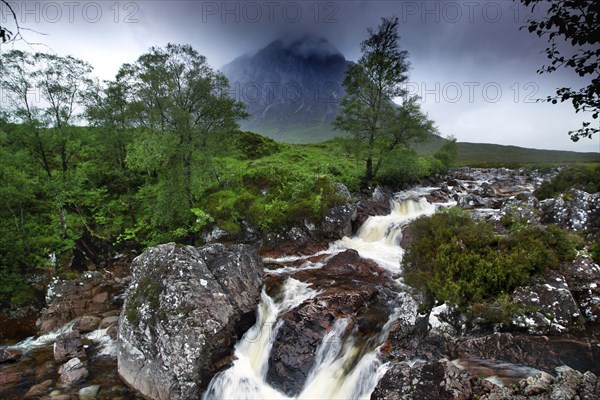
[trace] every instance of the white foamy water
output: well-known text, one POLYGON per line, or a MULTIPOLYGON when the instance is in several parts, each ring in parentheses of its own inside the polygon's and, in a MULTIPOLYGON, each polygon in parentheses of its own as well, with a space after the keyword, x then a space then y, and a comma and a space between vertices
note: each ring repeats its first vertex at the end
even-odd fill
MULTIPOLYGON (((257 400, 270 399, 365 399, 369 399, 371 393, 379 380, 387 370, 387 365, 383 364, 379 355, 379 347, 357 359, 361 350, 351 335, 346 335, 349 321, 343 318, 336 320, 332 328, 324 338, 316 353, 313 365, 301 393, 295 397, 291 397, 273 387, 266 382, 269 355, 280 324, 276 322, 277 315, 291 309, 318 293, 303 283, 288 277, 285 289, 283 301, 276 302, 263 291, 256 324, 248 331, 236 346, 233 366, 215 377, 211 382, 204 396, 204 400, 237 399, 257 400)), ((387 332, 392 322, 391 317, 383 330, 387 332)))
MULTIPOLYGON (((204 396, 204 400, 238 399, 368 399, 378 382, 388 369, 388 365, 383 363, 378 349, 384 342, 395 320, 403 319, 408 323, 414 323, 416 308, 413 299, 400 301, 405 306, 395 309, 382 329, 367 340, 359 340, 346 318, 337 319, 318 348, 304 386, 298 396, 290 397, 266 383, 269 355, 282 322, 277 320, 279 315, 294 308, 318 294, 310 285, 289 277, 284 284, 281 294, 272 299, 263 291, 257 314, 257 322, 236 345, 233 366, 215 377, 211 382, 204 396)), ((264 262, 284 264, 283 268, 265 271, 271 274, 285 274, 300 270, 321 268, 327 261, 313 263, 310 258, 322 255, 333 255, 348 249, 358 250, 361 257, 371 259, 392 273, 399 273, 403 250, 399 246, 403 228, 412 220, 420 216, 434 214, 436 206, 427 202, 424 198, 418 199, 412 195, 399 198, 393 202, 390 215, 369 217, 354 238, 346 237, 330 245, 328 249, 310 256, 289 256, 265 259, 264 262), (296 262, 295 266, 285 265, 296 262)))
POLYGON ((75 322, 76 321, 71 321, 62 327, 39 337, 31 337, 27 338, 16 344, 3 347, 9 349, 19 349, 25 351, 33 350, 32 349, 49 345, 54 343, 57 337, 62 334, 71 331, 75 322))
POLYGON ((211 382, 203 399, 283 399, 288 398, 265 382, 268 366, 268 360, 279 326, 277 319, 278 315, 294 308, 318 294, 316 290, 310 288, 310 285, 288 277, 283 286, 282 292, 277 301, 266 294, 264 290, 261 294, 261 300, 257 313, 257 322, 242 338, 235 347, 235 360, 232 367, 215 377, 211 382))
POLYGON ((411 221, 423 215, 432 215, 435 211, 436 207, 424 198, 417 200, 411 198, 401 201, 393 201, 391 213, 384 216, 371 216, 365 222, 354 237, 344 237, 333 245, 339 248, 357 250, 361 257, 374 260, 382 267, 396 275, 401 272, 401 262, 403 254, 403 250, 399 245, 402 235, 402 229, 411 221))
POLYGON ((98 356, 102 356, 117 357, 118 349, 118 345, 117 341, 113 340, 108 334, 109 328, 105 328, 103 329, 98 329, 83 335, 83 337, 92 341, 98 350, 98 356))

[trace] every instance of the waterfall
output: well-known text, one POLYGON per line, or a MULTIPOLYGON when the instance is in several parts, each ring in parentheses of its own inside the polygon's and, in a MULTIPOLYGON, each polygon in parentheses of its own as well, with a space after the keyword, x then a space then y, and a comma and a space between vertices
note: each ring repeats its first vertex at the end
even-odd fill
POLYGON ((399 273, 403 250, 399 245, 402 235, 401 230, 412 220, 420 216, 434 214, 435 206, 431 204, 424 198, 417 200, 410 198, 403 201, 392 201, 390 214, 383 216, 372 216, 367 219, 354 237, 345 237, 334 244, 334 246, 353 249, 359 252, 361 257, 374 260, 382 267, 393 273, 399 273))
MULTIPOLYGON (((404 309, 398 308, 389 317, 382 330, 367 338, 361 338, 346 318, 337 319, 322 341, 316 352, 313 364, 300 394, 294 399, 369 399, 378 381, 387 370, 388 366, 382 362, 379 351, 396 319, 403 318, 404 309)), ((266 380, 270 352, 281 324, 277 317, 319 294, 306 283, 288 277, 282 286, 281 293, 272 297, 263 289, 257 313, 257 322, 236 345, 233 366, 214 377, 204 396, 204 400, 223 399, 292 399, 269 385, 266 380)), ((436 208, 424 199, 417 200, 410 198, 403 201, 392 201, 390 215, 369 217, 354 238, 346 237, 332 244, 325 253, 331 255, 347 249, 356 249, 363 258, 373 259, 382 267, 392 272, 400 272, 402 250, 399 246, 402 228, 418 216, 432 214, 436 208)), ((325 264, 305 261, 299 269, 311 269, 320 268, 325 264)), ((300 261, 307 257, 288 256, 275 261, 300 261)), ((279 276, 282 272, 268 271, 279 276)), ((286 273, 293 267, 285 267, 286 273)), ((405 297, 404 293, 399 293, 398 297, 405 297)))
POLYGON ((283 399, 287 398, 284 394, 280 393, 265 382, 268 366, 268 358, 279 327, 277 316, 298 306, 307 300, 316 296, 318 292, 310 288, 308 284, 299 281, 289 277, 283 285, 282 292, 277 300, 267 295, 264 289, 261 294, 261 299, 257 313, 257 321, 254 326, 247 331, 235 347, 235 360, 232 367, 215 377, 210 384, 203 399, 254 399, 258 400, 267 399, 283 399))

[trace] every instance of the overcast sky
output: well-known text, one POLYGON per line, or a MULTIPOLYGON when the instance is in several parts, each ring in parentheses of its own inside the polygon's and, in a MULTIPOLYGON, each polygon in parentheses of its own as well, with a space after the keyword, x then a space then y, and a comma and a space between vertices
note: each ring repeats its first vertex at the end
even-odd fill
MULTIPOLYGON (((570 103, 554 105, 534 101, 554 93, 556 86, 581 86, 576 75, 568 70, 540 76, 536 72, 547 60, 542 52, 547 43, 525 30, 518 30, 531 14, 518 3, 510 0, 488 1, 269 1, 67 1, 10 1, 22 27, 34 29, 21 31, 30 44, 21 41, 14 45, 2 45, 2 51, 14 48, 74 55, 94 65, 95 75, 102 79, 112 79, 123 62, 133 62, 151 46, 163 46, 170 42, 190 44, 206 57, 210 65, 217 69, 243 54, 251 54, 278 38, 312 32, 327 38, 349 60, 356 61, 360 55, 360 43, 367 35, 367 27, 376 28, 381 17, 395 15, 400 19, 401 46, 409 52, 411 65, 409 90, 421 96, 423 108, 436 123, 442 135, 454 135, 461 141, 507 144, 537 148, 600 152, 600 136, 573 144, 566 133, 581 126, 582 116, 576 115, 570 103)), ((3 26, 10 26, 4 7, 1 21, 3 26)))

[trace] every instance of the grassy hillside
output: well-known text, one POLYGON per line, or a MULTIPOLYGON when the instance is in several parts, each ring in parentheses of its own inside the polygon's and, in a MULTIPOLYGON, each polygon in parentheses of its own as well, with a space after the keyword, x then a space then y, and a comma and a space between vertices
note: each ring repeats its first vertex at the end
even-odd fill
MULTIPOLYGON (((464 166, 486 166, 493 167, 498 166, 513 167, 552 164, 566 164, 586 162, 600 162, 600 153, 546 150, 534 149, 512 146, 482 143, 459 142, 457 160, 457 165, 464 166)), ((311 144, 324 142, 334 137, 345 137, 344 132, 333 130, 327 123, 321 126, 291 125, 284 130, 279 130, 275 128, 261 127, 264 129, 254 129, 254 131, 278 142, 300 144, 311 144)), ((445 142, 444 138, 434 135, 429 142, 417 144, 414 147, 421 156, 431 154, 445 142)))
POLYGON ((245 123, 243 120, 240 127, 244 130, 251 131, 279 142, 291 144, 311 144, 324 142, 335 137, 343 137, 347 134, 341 131, 333 129, 331 123, 299 123, 295 122, 286 124, 285 129, 282 129, 280 124, 272 123, 264 123, 257 125, 250 123, 245 123))
POLYGON ((459 142, 457 161, 458 165, 505 166, 523 166, 537 164, 565 164, 583 162, 596 162, 600 161, 600 153, 585 153, 566 151, 543 150, 493 144, 475 143, 459 142))

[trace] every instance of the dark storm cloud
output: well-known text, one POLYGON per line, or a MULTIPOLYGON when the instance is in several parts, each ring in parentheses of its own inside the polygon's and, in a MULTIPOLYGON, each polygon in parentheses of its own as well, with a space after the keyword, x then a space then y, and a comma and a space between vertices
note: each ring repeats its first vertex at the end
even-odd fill
MULTIPOLYGON (((165 16, 165 31, 180 33, 181 37, 190 38, 198 49, 206 55, 213 66, 219 67, 242 54, 251 54, 276 39, 311 32, 325 37, 350 60, 357 60, 360 55, 360 43, 367 35, 367 27, 376 28, 382 17, 396 15, 400 20, 401 46, 409 51, 412 65, 409 82, 411 93, 421 97, 424 109, 436 120, 442 134, 453 134, 465 141, 512 143, 533 147, 569 148, 573 146, 565 133, 581 124, 567 104, 557 108, 534 100, 552 94, 557 86, 569 86, 578 79, 568 71, 561 71, 549 76, 540 76, 535 72, 547 61, 542 53, 546 43, 521 28, 531 14, 516 1, 328 1, 204 1, 199 2, 177 2, 177 6, 155 3, 155 13, 165 16), (177 21, 177 28, 171 28, 172 21, 177 21), (552 140, 544 140, 544 135, 552 136, 552 140)), ((579 143, 579 150, 596 150, 597 144, 579 143)))
MULTIPOLYGON (((557 86, 581 86, 583 82, 568 70, 541 76, 535 72, 547 61, 542 52, 547 43, 525 30, 519 30, 531 14, 516 1, 506 0, 490 1, 331 1, 303 0, 175 1, 28 1, 16 1, 23 25, 47 33, 45 37, 29 36, 61 54, 71 54, 91 62, 102 79, 112 78, 123 62, 132 62, 151 46, 163 46, 169 42, 192 44, 216 69, 244 54, 252 54, 278 38, 295 37, 307 33, 325 37, 348 59, 355 61, 360 57, 360 43, 367 35, 367 27, 376 28, 382 17, 396 15, 400 22, 401 46, 409 51, 412 67, 410 74, 411 93, 421 96, 423 107, 437 123, 442 134, 453 134, 463 141, 492 142, 534 147, 597 151, 599 138, 572 145, 566 131, 580 127, 581 116, 574 113, 570 105, 553 106, 545 103, 536 103, 534 99, 553 94, 557 86), (57 18, 57 8, 62 14, 57 18)), ((21 48, 31 49, 20 42, 21 48)))

